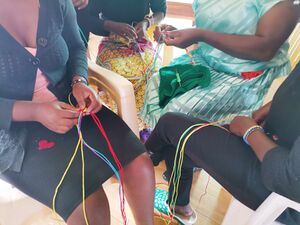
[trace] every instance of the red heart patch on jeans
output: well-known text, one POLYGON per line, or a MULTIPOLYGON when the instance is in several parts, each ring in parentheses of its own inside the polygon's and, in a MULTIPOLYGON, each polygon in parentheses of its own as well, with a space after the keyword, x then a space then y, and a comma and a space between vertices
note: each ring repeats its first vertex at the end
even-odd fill
POLYGON ((38 143, 38 149, 40 150, 44 150, 53 148, 55 146, 55 142, 51 142, 47 140, 40 140, 38 143))

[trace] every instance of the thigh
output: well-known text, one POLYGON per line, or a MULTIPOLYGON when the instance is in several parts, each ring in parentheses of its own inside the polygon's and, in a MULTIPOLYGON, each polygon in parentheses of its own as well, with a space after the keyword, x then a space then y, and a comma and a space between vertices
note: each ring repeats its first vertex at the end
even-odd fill
MULTIPOLYGON (((52 208, 52 200, 54 195, 54 191, 58 184, 73 154, 78 141, 78 134, 76 128, 63 135, 52 132, 38 124, 31 124, 26 150, 21 172, 6 171, 2 177, 30 196, 52 208), (40 149, 41 145, 41 141, 44 142, 44 148, 40 149)), ((136 157, 144 152, 144 148, 135 135, 119 117, 104 107, 97 115, 101 121, 113 148, 122 165, 124 166, 136 157)), ((82 201, 82 163, 80 151, 79 150, 70 168, 58 193, 57 200, 57 211, 65 220, 72 212, 82 201)), ((104 161, 97 157, 88 149, 84 147, 85 167, 85 180, 86 196, 88 196, 96 191, 100 186, 104 182, 113 175, 113 171, 104 161)), ((112 164, 117 169, 116 163, 108 149, 107 143, 90 117, 85 117, 82 122, 82 131, 84 139, 94 148, 103 154, 112 164)))
MULTIPOLYGON (((263 185, 260 174, 260 163, 250 147, 244 143, 242 139, 218 127, 209 126, 196 131, 188 140, 185 147, 185 156, 189 158, 184 162, 183 166, 189 168, 191 164, 189 161, 193 162, 195 166, 203 168, 219 182, 223 186, 237 198, 252 208, 256 208, 271 192, 263 185)), ((175 152, 179 140, 184 131, 191 126, 198 123, 204 123, 200 119, 189 117, 183 114, 172 114, 165 115, 158 125, 158 131, 150 141, 150 150, 153 146, 158 151, 163 151, 167 145, 169 150, 172 145, 175 152)))

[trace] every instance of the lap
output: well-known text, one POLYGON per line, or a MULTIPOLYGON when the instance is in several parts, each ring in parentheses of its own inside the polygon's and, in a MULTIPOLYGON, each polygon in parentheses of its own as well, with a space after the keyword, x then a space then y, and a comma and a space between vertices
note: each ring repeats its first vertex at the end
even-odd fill
MULTIPOLYGON (((38 124, 31 124, 25 155, 21 171, 18 173, 10 171, 5 172, 2 177, 30 196, 51 207, 54 191, 65 170, 77 144, 78 136, 76 128, 74 128, 66 134, 59 134, 52 132, 38 124), (42 140, 49 148, 39 149, 42 140)), ((136 157, 144 152, 144 148, 135 135, 119 117, 104 107, 97 115, 100 120, 117 155, 123 166, 127 164, 136 157)), ((57 203, 58 212, 66 219, 77 205, 81 203, 81 169, 82 163, 79 151, 71 167, 69 172, 66 177, 58 196, 57 203)), ((85 184, 87 196, 97 190, 103 182, 113 175, 111 168, 89 150, 86 147, 84 151, 85 157, 85 175, 86 179, 85 184)), ((110 162, 117 168, 102 135, 90 117, 85 117, 82 122, 82 129, 83 137, 87 143, 107 157, 110 162)))
MULTIPOLYGON (((256 208, 270 193, 263 184, 260 175, 260 163, 250 147, 244 143, 242 139, 218 127, 209 126, 196 131, 188 140, 185 147, 185 154, 194 164, 194 166, 202 168, 215 178, 218 182, 239 199, 252 208, 256 208)), ((148 150, 152 150, 163 151, 164 147, 172 145, 174 151, 181 136, 186 129, 191 126, 198 123, 202 123, 204 121, 181 114, 169 113, 162 117, 157 126, 159 135, 163 141, 159 143, 150 138, 147 145, 148 150)), ((187 164, 182 166, 190 169, 190 163, 187 164)), ((167 150, 170 151, 169 146, 167 150)))

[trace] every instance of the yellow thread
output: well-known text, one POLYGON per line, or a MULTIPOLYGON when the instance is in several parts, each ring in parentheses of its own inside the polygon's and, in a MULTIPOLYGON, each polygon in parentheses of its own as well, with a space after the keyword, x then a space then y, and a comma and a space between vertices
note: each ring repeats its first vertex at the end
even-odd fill
MULTIPOLYGON (((84 218, 86 225, 89 225, 86 211, 85 198, 85 167, 84 152, 83 143, 82 134, 80 131, 79 136, 79 138, 74 152, 71 158, 65 171, 64 172, 62 177, 60 181, 55 190, 55 191, 52 203, 52 209, 56 216, 57 216, 56 207, 56 200, 59 189, 61 186, 69 170, 69 169, 73 162, 78 151, 80 145, 81 150, 82 166, 82 206, 84 218)), ((70 100, 70 94, 68 97, 70 104, 72 104, 70 100)))
MULTIPOLYGON (((182 165, 184 157, 184 152, 185 146, 190 137, 197 131, 205 127, 212 126, 218 127, 228 132, 230 132, 225 128, 223 127, 218 125, 217 123, 221 122, 219 121, 217 122, 206 124, 198 124, 191 126, 194 127, 200 126, 199 127, 191 131, 185 138, 183 142, 182 146, 180 150, 180 156, 178 162, 178 166, 177 170, 178 180, 174 186, 171 200, 170 204, 172 208, 172 212, 170 213, 174 214, 175 212, 175 203, 177 200, 178 196, 178 192, 179 182, 181 177, 181 173, 182 165)), ((173 178, 174 174, 174 168, 171 175, 170 182, 173 178)), ((170 220, 169 225, 171 222, 170 220)))
POLYGON ((55 191, 52 203, 52 208, 53 212, 57 215, 56 210, 56 199, 58 192, 58 191, 62 184, 70 167, 73 162, 76 155, 78 151, 81 140, 79 139, 74 152, 69 163, 68 164, 68 165, 60 181, 55 190, 55 191))
POLYGON ((85 197, 85 166, 84 151, 83 146, 82 133, 80 132, 81 148, 82 165, 82 205, 83 213, 85 221, 86 224, 89 225, 88 220, 86 212, 85 197))

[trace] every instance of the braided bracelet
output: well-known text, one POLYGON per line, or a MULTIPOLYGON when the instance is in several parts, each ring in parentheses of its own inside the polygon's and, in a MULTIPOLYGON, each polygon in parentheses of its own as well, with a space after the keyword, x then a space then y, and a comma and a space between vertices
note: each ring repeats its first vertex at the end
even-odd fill
POLYGON ((253 125, 255 126, 252 126, 248 129, 246 131, 243 136, 243 140, 245 143, 249 145, 248 141, 247 140, 248 136, 253 133, 253 132, 257 130, 262 130, 260 131, 264 132, 264 130, 261 126, 257 125, 253 125))

